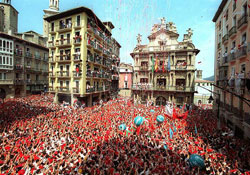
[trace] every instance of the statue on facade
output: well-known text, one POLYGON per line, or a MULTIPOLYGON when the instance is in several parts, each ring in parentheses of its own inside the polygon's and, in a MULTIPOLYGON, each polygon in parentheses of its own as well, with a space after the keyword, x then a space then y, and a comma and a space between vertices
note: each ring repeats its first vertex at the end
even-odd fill
POLYGON ((190 40, 193 34, 193 30, 190 28, 187 30, 188 34, 188 37, 190 40))
POLYGON ((168 30, 173 32, 177 33, 176 25, 172 22, 169 22, 167 25, 168 30))
POLYGON ((193 30, 190 28, 187 30, 188 34, 184 34, 184 36, 183 41, 186 42, 192 42, 192 40, 193 30))
POLYGON ((161 21, 160 29, 161 28, 162 29, 166 29, 166 21, 165 17, 164 17, 160 19, 161 21))
POLYGON ((137 45, 141 45, 141 39, 142 35, 138 34, 137 37, 137 45))
POLYGON ((156 33, 158 30, 159 26, 156 24, 154 24, 151 30, 151 33, 156 33))

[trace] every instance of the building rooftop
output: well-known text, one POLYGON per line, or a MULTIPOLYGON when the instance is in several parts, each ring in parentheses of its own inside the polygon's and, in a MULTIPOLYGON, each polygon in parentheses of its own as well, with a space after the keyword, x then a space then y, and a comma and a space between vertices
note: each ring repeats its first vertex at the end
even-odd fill
POLYGON ((12 7, 18 14, 19 12, 10 4, 8 4, 0 2, 0 6, 3 5, 12 7))
POLYGON ((106 27, 101 21, 95 14, 92 10, 86 7, 82 6, 75 8, 61 12, 57 14, 49 16, 49 17, 44 18, 45 20, 49 22, 59 19, 69 16, 80 13, 84 12, 88 14, 90 16, 96 19, 97 25, 106 33, 110 35, 112 35, 107 29, 106 27))
POLYGON ((48 48, 41 45, 36 44, 32 42, 25 40, 22 39, 16 36, 5 34, 7 33, 0 32, 0 37, 3 37, 9 39, 15 40, 19 42, 24 42, 29 45, 35 47, 48 51, 49 49, 48 48))
POLYGON ((222 1, 215 15, 216 16, 214 16, 212 21, 215 22, 216 22, 218 18, 223 10, 223 9, 226 4, 228 0, 222 0, 222 1))

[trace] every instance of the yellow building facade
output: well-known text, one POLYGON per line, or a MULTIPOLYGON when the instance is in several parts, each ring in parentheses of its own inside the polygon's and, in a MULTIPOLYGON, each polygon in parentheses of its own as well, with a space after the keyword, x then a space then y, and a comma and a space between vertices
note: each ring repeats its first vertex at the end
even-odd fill
POLYGON ((110 88, 112 79, 111 72, 111 67, 113 59, 112 56, 112 50, 111 37, 112 23, 107 23, 105 26, 93 12, 93 11, 85 7, 79 7, 44 18, 49 22, 49 70, 49 91, 55 94, 55 102, 61 102, 65 101, 72 104, 77 99, 83 102, 88 106, 92 106, 101 99, 106 102, 110 97, 110 88))

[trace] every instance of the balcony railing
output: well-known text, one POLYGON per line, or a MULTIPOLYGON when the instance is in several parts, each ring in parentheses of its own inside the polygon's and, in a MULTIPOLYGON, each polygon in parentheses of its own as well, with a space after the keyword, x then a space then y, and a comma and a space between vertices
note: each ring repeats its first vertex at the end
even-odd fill
POLYGON ((58 77, 70 77, 70 72, 68 71, 59 71, 58 73, 57 71, 58 77))
POLYGON ((97 91, 104 91, 104 88, 103 87, 99 87, 98 86, 97 91))
POLYGON ((75 78, 79 77, 79 79, 82 75, 82 71, 80 69, 79 72, 75 71, 73 71, 73 75, 75 78))
POLYGON ((29 58, 33 58, 33 57, 32 53, 28 52, 27 53, 26 51, 25 56, 29 58))
POLYGON ((56 61, 61 62, 70 62, 71 60, 71 56, 69 55, 59 55, 58 60, 56 61))
POLYGON ((66 92, 66 93, 70 92, 70 91, 69 87, 58 87, 58 91, 61 92, 66 92))
POLYGON ((23 51, 20 49, 16 49, 15 51, 15 55, 18 56, 22 56, 23 55, 23 51))
POLYGON ((222 41, 223 43, 227 41, 228 41, 228 34, 225 34, 222 39, 222 41))
POLYGON ((8 79, 2 80, 4 79, 0 79, 0 85, 13 85, 14 84, 13 80, 8 79))
POLYGON ((23 65, 15 65, 15 70, 23 70, 23 65))
POLYGON ((86 93, 90 93, 95 91, 96 90, 92 87, 93 88, 88 88, 86 89, 86 93))
POLYGON ((234 53, 230 53, 229 56, 229 61, 232 61, 236 59, 236 54, 234 53))
POLYGON ((247 14, 242 15, 241 17, 238 21, 238 29, 245 24, 247 24, 248 20, 248 18, 247 14))
POLYGON ((233 26, 229 31, 229 37, 234 36, 232 35, 236 34, 237 30, 236 32, 236 26, 233 26))
POLYGON ((70 39, 61 39, 59 43, 60 43, 60 46, 70 45, 71 43, 70 39))
POLYGON ((95 57, 95 62, 99 64, 102 64, 102 58, 100 57, 95 57))
POLYGON ((69 23, 65 24, 61 24, 59 27, 60 30, 67 29, 73 28, 72 27, 72 23, 69 23))
POLYGON ((148 70, 148 66, 141 66, 140 69, 142 71, 147 71, 148 70))
POLYGON ((23 85, 24 84, 24 80, 22 79, 16 79, 15 82, 16 85, 23 85))
POLYGON ((74 60, 77 61, 77 60, 81 60, 81 54, 80 53, 76 53, 74 56, 74 60))
POLYGON ((35 59, 41 60, 41 56, 37 54, 35 54, 35 59))
POLYGON ((179 91, 192 92, 194 91, 194 87, 177 86, 167 86, 161 85, 163 86, 158 85, 157 84, 154 88, 152 84, 151 84, 135 85, 135 83, 132 87, 133 90, 150 90, 165 91, 179 91))
POLYGON ((247 55, 247 46, 241 46, 239 50, 237 52, 237 58, 240 58, 247 55))
POLYGON ((78 87, 74 87, 73 89, 73 93, 80 93, 80 88, 78 87))
POLYGON ((89 39, 87 41, 87 45, 95 48, 95 42, 89 39))
POLYGON ((80 44, 82 39, 81 35, 79 36, 75 36, 74 41, 75 44, 80 44))
POLYGON ((94 56, 92 55, 87 55, 87 57, 88 61, 93 62, 94 62, 94 56))
POLYGON ((228 63, 228 56, 224 56, 222 62, 222 64, 224 64, 228 63))
MULTIPOLYGON (((186 70, 187 68, 187 66, 180 65, 176 65, 175 68, 177 70, 186 70)), ((166 68, 165 69, 166 71, 166 68)))

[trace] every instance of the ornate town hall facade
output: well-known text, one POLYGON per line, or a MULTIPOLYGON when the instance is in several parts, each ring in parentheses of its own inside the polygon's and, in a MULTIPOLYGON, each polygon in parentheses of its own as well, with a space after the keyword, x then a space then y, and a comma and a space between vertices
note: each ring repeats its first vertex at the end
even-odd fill
POLYGON ((141 45, 141 35, 138 33, 137 40, 137 45, 131 55, 134 60, 134 69, 132 93, 135 100, 139 100, 143 103, 150 101, 157 105, 165 105, 167 101, 175 102, 178 105, 182 105, 185 103, 191 104, 193 101, 195 90, 195 85, 194 81, 196 68, 195 67, 195 62, 196 56, 199 52, 199 50, 195 48, 191 38, 193 33, 191 29, 187 30, 188 34, 184 34, 183 40, 182 42, 178 42, 179 35, 176 28, 175 24, 172 22, 165 23, 165 18, 161 18, 161 24, 154 24, 151 33, 148 37, 150 43, 146 45, 141 45))

